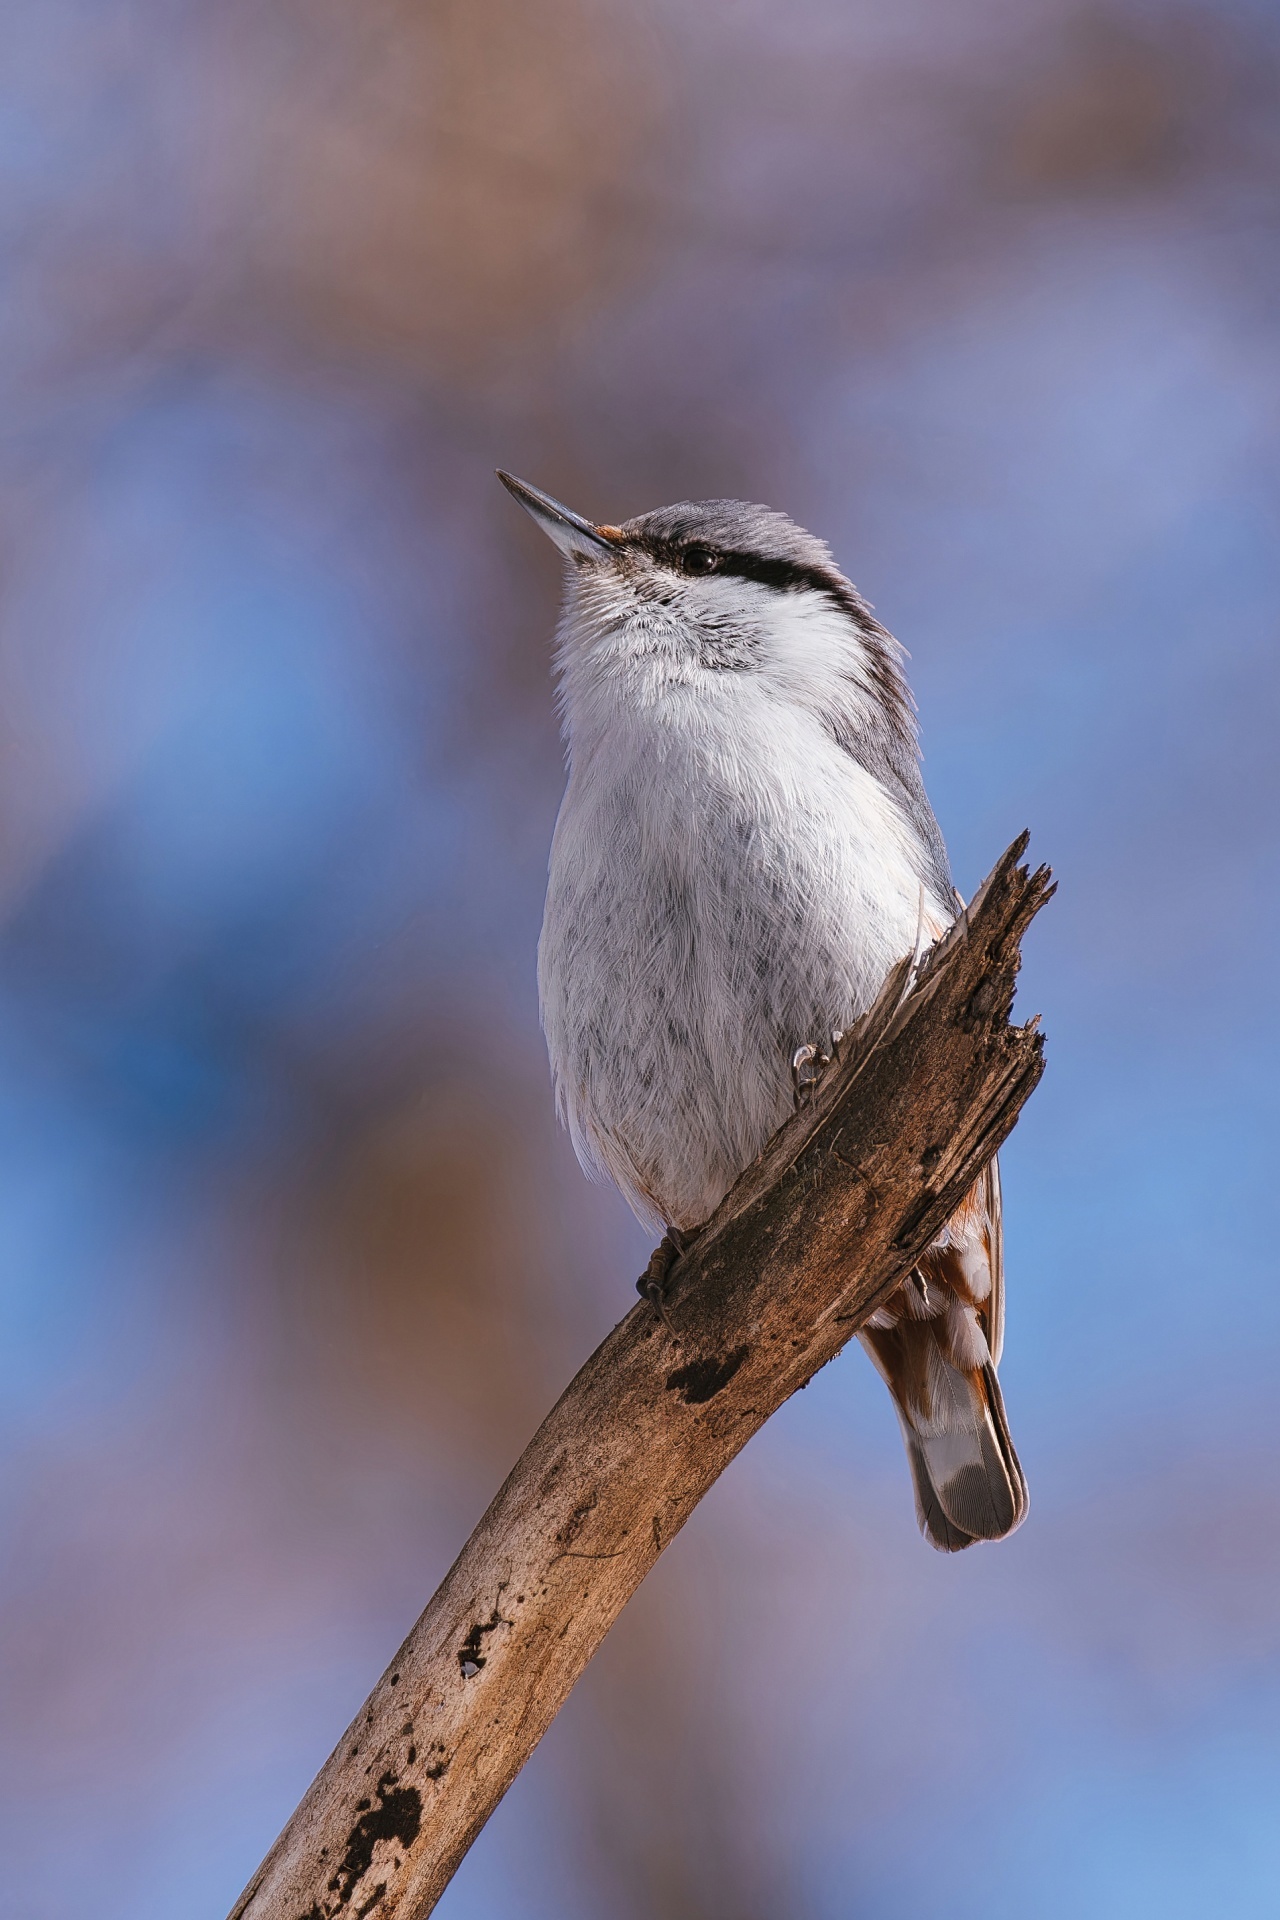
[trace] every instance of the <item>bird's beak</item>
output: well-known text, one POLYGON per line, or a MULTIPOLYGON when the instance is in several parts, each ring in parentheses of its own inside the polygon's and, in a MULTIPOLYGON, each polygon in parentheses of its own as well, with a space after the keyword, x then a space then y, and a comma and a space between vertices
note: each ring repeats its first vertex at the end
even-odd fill
POLYGON ((615 552, 615 545, 604 532, 548 495, 501 470, 497 470, 497 477, 567 558, 600 559, 615 552))

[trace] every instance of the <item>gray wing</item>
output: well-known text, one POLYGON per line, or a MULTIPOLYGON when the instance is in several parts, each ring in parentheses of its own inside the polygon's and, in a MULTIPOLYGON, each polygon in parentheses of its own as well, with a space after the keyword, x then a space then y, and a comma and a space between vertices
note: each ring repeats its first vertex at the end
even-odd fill
POLYGON ((914 726, 908 708, 902 716, 890 712, 868 724, 860 713, 856 722, 851 715, 829 714, 826 727, 835 741, 892 796, 915 836, 919 852, 919 877, 941 902, 952 903, 954 889, 945 842, 925 790, 914 726))
POLYGON ((939 901, 950 906, 955 896, 946 846, 924 786, 914 706, 902 666, 903 650, 892 634, 879 623, 851 583, 845 582, 848 590, 846 609, 855 619, 875 697, 868 708, 865 685, 857 686, 850 679, 848 705, 828 712, 824 721, 833 739, 894 798, 917 841, 919 877, 939 901))

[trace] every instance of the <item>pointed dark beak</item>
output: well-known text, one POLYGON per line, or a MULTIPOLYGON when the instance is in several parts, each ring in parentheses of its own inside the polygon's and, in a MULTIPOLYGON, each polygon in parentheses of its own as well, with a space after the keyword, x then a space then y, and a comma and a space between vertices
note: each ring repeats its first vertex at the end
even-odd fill
POLYGON ((567 558, 599 559, 616 551, 614 544, 595 526, 548 495, 498 469, 497 476, 514 498, 519 502, 567 558))

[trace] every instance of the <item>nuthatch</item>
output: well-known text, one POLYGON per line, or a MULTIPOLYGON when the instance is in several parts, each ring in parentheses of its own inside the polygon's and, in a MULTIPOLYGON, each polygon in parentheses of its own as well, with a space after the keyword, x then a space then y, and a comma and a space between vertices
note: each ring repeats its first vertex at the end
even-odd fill
MULTIPOLYGON (((946 849, 922 783, 914 711, 898 647, 820 540, 765 507, 726 500, 674 504, 615 526, 594 524, 505 473, 499 477, 566 557, 566 591, 555 656, 569 779, 555 829, 539 958, 540 1001, 559 1107, 585 1169, 612 1177, 639 1217, 683 1243, 775 1132, 838 1033, 869 1007, 892 966, 925 935, 937 938, 956 916, 946 849)), ((993 1162, 913 1273, 859 1336, 893 1393, 909 1455, 921 1528, 934 1546, 950 1551, 1010 1533, 1027 1512, 1026 1482, 1010 1440, 996 1371, 1004 1320, 999 1172, 993 1162)))

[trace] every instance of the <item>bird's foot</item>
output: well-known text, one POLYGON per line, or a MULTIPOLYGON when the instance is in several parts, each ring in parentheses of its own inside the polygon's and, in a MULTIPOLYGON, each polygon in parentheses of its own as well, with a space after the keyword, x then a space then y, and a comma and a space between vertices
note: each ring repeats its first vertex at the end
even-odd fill
POLYGON ((636 1282, 637 1293, 651 1304, 656 1314, 670 1332, 674 1333, 666 1312, 666 1300, 669 1277, 672 1269, 689 1244, 693 1236, 673 1228, 668 1230, 651 1255, 645 1271, 636 1282))
POLYGON ((829 1047, 816 1043, 808 1043, 798 1048, 792 1057, 791 1072, 797 1109, 811 1097, 831 1063, 835 1052, 844 1036, 842 1032, 833 1032, 829 1047))

